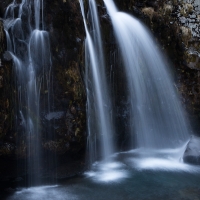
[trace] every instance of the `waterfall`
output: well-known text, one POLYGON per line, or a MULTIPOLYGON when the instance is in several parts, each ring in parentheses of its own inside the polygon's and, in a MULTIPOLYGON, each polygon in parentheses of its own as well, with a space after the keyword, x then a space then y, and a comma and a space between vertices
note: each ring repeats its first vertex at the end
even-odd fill
POLYGON ((85 54, 86 66, 86 75, 87 97, 87 102, 88 136, 88 144, 90 155, 90 163, 94 162, 97 157, 99 153, 98 149, 100 148, 100 155, 104 160, 108 158, 114 151, 113 140, 112 136, 114 131, 110 114, 112 108, 111 103, 108 87, 105 75, 105 63, 104 59, 103 52, 102 42, 98 17, 95 1, 89 0, 89 9, 91 17, 91 31, 89 32, 86 22, 86 18, 85 18, 83 1, 80 0, 80 4, 83 17, 86 34, 85 47, 86 56, 85 54), (100 144, 98 146, 99 140, 100 144))
MULTIPOLYGON (((7 7, 4 18, 4 25, 7 38, 7 50, 10 54, 13 60, 16 77, 16 86, 18 93, 16 113, 16 125, 18 130, 17 137, 19 146, 24 146, 27 160, 26 164, 28 176, 28 185, 34 185, 39 183, 39 176, 41 168, 42 150, 41 119, 40 121, 41 110, 40 105, 41 91, 49 91, 48 87, 50 79, 51 62, 50 47, 48 32, 44 31, 43 12, 43 0, 34 0, 34 7, 30 0, 24 0, 20 3, 15 0, 7 7), (33 12, 35 17, 32 22, 31 16, 33 12), (24 136, 25 134, 26 141, 24 141, 24 136)), ((48 108, 43 108, 43 113, 45 109, 48 113, 48 108)), ((49 105, 45 107, 49 107, 49 105)))
POLYGON ((138 147, 158 149, 159 148, 172 148, 182 144, 189 138, 189 131, 188 124, 178 98, 177 91, 176 91, 169 71, 169 67, 150 34, 147 30, 138 20, 131 16, 122 12, 119 12, 115 6, 112 0, 104 0, 109 16, 110 16, 117 42, 119 46, 123 59, 128 86, 127 91, 131 99, 130 108, 131 115, 130 122, 132 124, 130 132, 133 138, 136 137, 138 147))

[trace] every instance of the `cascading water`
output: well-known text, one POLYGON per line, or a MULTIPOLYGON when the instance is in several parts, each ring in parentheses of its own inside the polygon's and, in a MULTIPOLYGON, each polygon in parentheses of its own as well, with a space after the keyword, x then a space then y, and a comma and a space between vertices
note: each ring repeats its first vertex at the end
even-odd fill
MULTIPOLYGON (((199 166, 191 165, 179 162, 180 156, 186 147, 171 149, 179 143, 178 139, 183 140, 188 138, 188 128, 179 104, 176 93, 167 74, 167 67, 162 57, 158 52, 152 39, 141 24, 136 20, 128 15, 117 12, 116 8, 111 0, 103 0, 105 1, 111 17, 126 69, 129 73, 127 75, 129 96, 132 101, 131 109, 132 115, 131 122, 135 121, 135 129, 140 135, 138 139, 139 147, 154 148, 152 149, 135 149, 128 152, 124 152, 113 154, 111 162, 96 162, 92 171, 87 173, 90 177, 78 177, 62 181, 60 185, 25 188, 19 189, 15 192, 9 188, 8 200, 41 199, 56 200, 71 199, 79 199, 83 200, 94 199, 185 199, 199 199, 199 188, 200 170, 199 166), (166 143, 162 142, 160 137, 164 137, 166 143), (157 149, 165 147, 170 147, 170 149, 157 149), (168 134, 167 138, 164 134, 168 134), (160 146, 157 142, 161 142, 160 146), (169 141, 174 141, 174 144, 169 141)), ((49 67, 39 68, 47 62, 39 63, 37 59, 38 54, 30 54, 37 51, 33 41, 40 38, 41 43, 45 41, 41 36, 42 34, 46 35, 46 31, 41 31, 29 29, 32 26, 24 26, 30 31, 23 40, 18 41, 17 32, 14 31, 17 21, 10 19, 5 20, 9 26, 8 31, 8 39, 11 49, 10 51, 15 65, 17 76, 19 94, 21 122, 29 130, 36 130, 34 118, 37 112, 40 112, 39 108, 35 111, 28 107, 32 102, 24 97, 24 91, 30 95, 29 89, 37 93, 32 101, 39 101, 40 91, 35 89, 42 88, 43 77, 49 67), (24 42, 27 46, 27 58, 18 51, 19 44, 21 44, 16 42, 24 42), (27 73, 30 69, 35 78, 30 78, 32 73, 27 73), (32 122, 33 128, 28 123, 28 118, 32 122), (24 76, 21 72, 23 70, 26 72, 24 76), (24 64, 27 64, 27 71, 24 64), (30 113, 25 111, 30 109, 30 113)), ((100 83, 99 77, 104 69, 98 68, 105 64, 98 57, 102 59, 99 45, 97 40, 98 34, 94 29, 96 25, 92 24, 90 33, 87 28, 82 0, 79 1, 81 6, 87 38, 85 43, 86 65, 86 80, 88 100, 88 114, 89 136, 91 137, 94 131, 103 135, 103 129, 107 133, 114 134, 106 129, 114 128, 102 126, 107 124, 103 119, 104 116, 107 121, 108 112, 104 115, 107 110, 104 105, 105 101, 105 89, 100 83)), ((112 142, 107 134, 105 138, 101 137, 101 147, 107 148, 101 152, 103 157, 105 153, 105 158, 113 152, 113 148, 105 146, 112 142)), ((46 118, 50 118, 51 113, 48 114, 46 118)), ((90 8, 91 10, 92 0, 91 0, 90 8)), ((107 100, 110 96, 106 96, 107 100)), ((76 167, 76 161, 74 167, 76 167)))
POLYGON ((108 13, 111 19, 115 35, 121 51, 124 63, 128 85, 127 89, 129 93, 131 101, 131 117, 130 121, 133 125, 130 131, 133 138, 136 133, 138 147, 158 149, 159 148, 173 148, 179 146, 189 138, 189 132, 188 125, 180 104, 170 76, 168 70, 169 67, 161 54, 158 50, 152 38, 146 29, 139 21, 127 14, 118 11, 112 0, 104 0, 108 13))
POLYGON ((112 138, 114 130, 111 119, 110 112, 112 108, 109 94, 105 76, 105 65, 103 53, 102 43, 100 29, 95 1, 89 0, 89 6, 91 18, 91 31, 89 32, 88 28, 87 28, 83 2, 80 0, 80 4, 85 26, 86 35, 87 37, 85 41, 86 63, 86 71, 87 99, 87 103, 88 133, 89 131, 88 140, 88 144, 90 155, 90 163, 94 162, 97 157, 96 152, 97 141, 100 140, 101 157, 105 160, 114 152, 113 142, 112 138))
POLYGON ((33 185, 39 183, 38 175, 41 169, 41 146, 42 140, 41 142, 40 101, 40 96, 41 90, 45 90, 49 91, 50 72, 51 66, 51 60, 49 39, 48 32, 44 31, 43 12, 43 0, 34 0, 34 2, 29 0, 24 0, 20 3, 14 0, 7 8, 4 19, 4 23, 7 39, 7 49, 13 60, 16 77, 17 90, 19 95, 17 100, 18 104, 16 110, 16 124, 20 124, 18 131, 18 142, 22 147, 22 143, 24 143, 27 156, 27 163, 26 163, 28 174, 28 184, 33 185), (34 13, 35 18, 32 22, 31 20, 32 9, 34 13), (26 136, 26 141, 22 140, 24 133, 26 136))

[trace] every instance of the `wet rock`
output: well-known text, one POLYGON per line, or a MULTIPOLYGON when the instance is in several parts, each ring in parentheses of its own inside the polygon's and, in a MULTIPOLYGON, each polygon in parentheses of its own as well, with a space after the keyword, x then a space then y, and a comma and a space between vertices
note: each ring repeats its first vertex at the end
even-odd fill
POLYGON ((77 175, 79 175, 83 173, 85 169, 85 164, 82 162, 72 161, 71 163, 67 163, 61 164, 58 168, 58 170, 56 174, 56 178, 59 179, 65 179, 73 177, 77 175))
POLYGON ((151 7, 146 7, 142 9, 142 12, 150 18, 150 20, 152 20, 154 13, 154 9, 151 7))
POLYGON ((45 149, 46 149, 52 152, 56 152, 58 154, 65 154, 66 152, 67 150, 68 152, 69 147, 70 147, 68 143, 67 144, 64 140, 60 140, 58 141, 51 141, 45 142, 45 144, 43 145, 45 149))
POLYGON ((13 182, 20 182, 24 180, 22 177, 18 177, 14 179, 13 182))
POLYGON ((63 117, 64 113, 65 112, 61 111, 59 112, 51 112, 46 115, 45 118, 50 121, 51 120, 55 119, 59 119, 63 117))
POLYGON ((190 141, 188 143, 185 151, 183 157, 184 162, 187 163, 191 164, 200 165, 200 137, 195 136, 191 136, 190 141))
POLYGON ((12 155, 15 149, 15 145, 10 143, 2 143, 4 144, 0 145, 0 156, 2 155, 6 156, 4 155, 12 155))
POLYGON ((0 154, 3 155, 13 153, 13 152, 8 144, 9 144, 10 140, 10 138, 13 138, 12 131, 11 132, 13 125, 14 121, 12 117, 13 117, 12 109, 12 102, 13 86, 13 81, 11 80, 12 74, 12 66, 11 68, 12 63, 4 60, 3 55, 6 49, 6 39, 3 24, 3 22, 0 18, 0 97, 1 95, 0 104, 0 142, 4 143, 4 146, 0 146, 0 154))
POLYGON ((194 8, 192 4, 186 3, 185 3, 180 11, 180 12, 183 16, 187 16, 193 12, 194 10, 194 8))
POLYGON ((9 61, 13 60, 12 59, 12 57, 10 53, 10 52, 6 51, 3 55, 4 60, 9 61))
POLYGON ((70 110, 71 110, 71 113, 75 115, 76 113, 76 109, 73 105, 70 110))
POLYGON ((163 10, 164 8, 164 13, 162 14, 166 15, 170 15, 171 14, 173 10, 173 6, 171 5, 165 4, 163 10))
POLYGON ((181 35, 184 43, 188 46, 188 44, 192 37, 191 29, 183 26, 180 27, 181 33, 181 35))

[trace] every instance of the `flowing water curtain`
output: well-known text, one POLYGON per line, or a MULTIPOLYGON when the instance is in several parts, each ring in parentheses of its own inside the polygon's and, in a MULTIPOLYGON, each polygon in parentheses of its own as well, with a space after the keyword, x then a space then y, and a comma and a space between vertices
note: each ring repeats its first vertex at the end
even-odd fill
POLYGON ((175 147, 186 141, 189 137, 189 131, 188 124, 176 93, 169 71, 169 66, 155 44, 151 35, 143 25, 138 20, 127 14, 118 11, 112 0, 104 0, 108 13, 111 19, 114 31, 124 62, 124 64, 128 86, 127 90, 131 100, 130 106, 131 112, 130 123, 134 125, 131 126, 130 133, 133 138, 137 137, 137 146, 145 148, 168 148, 175 147))
POLYGON ((111 119, 111 113, 112 108, 107 81, 105 75, 105 66, 100 28, 99 23, 97 10, 95 1, 89 0, 89 10, 90 20, 89 18, 90 26, 90 33, 86 23, 86 18, 85 18, 83 1, 80 0, 80 4, 85 26, 86 36, 85 45, 86 49, 85 51, 87 75, 86 83, 87 87, 87 108, 88 124, 88 144, 89 148, 90 156, 95 158, 89 158, 92 162, 97 158, 98 154, 105 160, 114 152, 113 135, 114 129, 113 123, 111 119), (96 150, 100 149, 95 156, 92 152, 96 152, 96 150))
MULTIPOLYGON (((24 142, 27 150, 27 168, 29 176, 29 184, 31 185, 36 184, 39 180, 36 176, 41 168, 41 153, 42 155, 41 146, 41 112, 48 112, 47 108, 40 109, 41 90, 46 90, 50 91, 49 87, 51 66, 51 59, 49 37, 48 32, 44 31, 43 12, 43 0, 34 0, 34 7, 30 0, 24 0, 20 3, 14 0, 7 8, 4 19, 5 29, 7 38, 8 50, 13 60, 16 77, 16 85, 18 93, 18 96, 16 108, 16 125, 19 127, 17 132, 22 132, 26 135, 26 139, 24 139, 23 134, 18 133, 18 142, 19 148, 24 142), (34 23, 31 23, 31 17, 34 13, 35 18, 34 23), (21 127, 17 125, 20 123, 21 127)), ((49 107, 49 105, 45 107, 49 107)))

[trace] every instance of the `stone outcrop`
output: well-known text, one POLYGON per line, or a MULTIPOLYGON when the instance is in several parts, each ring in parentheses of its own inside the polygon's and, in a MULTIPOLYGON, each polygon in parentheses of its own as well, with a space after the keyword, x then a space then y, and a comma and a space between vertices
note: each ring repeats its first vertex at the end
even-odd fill
POLYGON ((44 120, 48 126, 47 130, 51 129, 54 130, 54 139, 44 141, 43 148, 48 152, 55 153, 63 158, 67 158, 68 165, 69 163, 68 157, 78 158, 79 161, 82 156, 84 158, 86 135, 86 97, 84 81, 84 63, 83 52, 84 38, 85 36, 82 18, 80 11, 79 1, 53 1, 47 0, 44 5, 45 13, 45 21, 47 29, 50 35, 52 58, 52 70, 53 80, 52 78, 53 94, 52 98, 53 100, 54 111, 46 116, 44 116, 44 120))
POLYGON ((187 145, 186 149, 183 156, 183 161, 186 163, 197 165, 200 165, 200 137, 192 136, 191 136, 190 140, 187 145))

